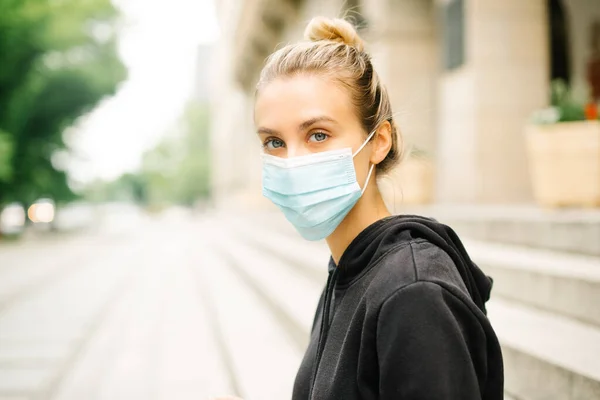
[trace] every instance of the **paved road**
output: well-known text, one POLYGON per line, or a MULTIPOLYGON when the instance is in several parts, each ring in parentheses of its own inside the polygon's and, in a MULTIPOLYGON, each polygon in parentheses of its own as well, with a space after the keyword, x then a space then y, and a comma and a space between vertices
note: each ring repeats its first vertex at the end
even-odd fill
MULTIPOLYGON (((217 218, 172 215, 164 218, 141 219, 128 226, 43 241, 33 240, 0 248, 0 399, 128 399, 204 399, 223 394, 238 394, 250 399, 288 399, 295 370, 300 361, 301 351, 281 322, 243 275, 226 261, 230 241, 229 234, 217 218)), ((243 260, 244 268, 260 263, 260 253, 258 258, 243 260)), ((310 298, 308 308, 312 309, 317 300, 310 298)))

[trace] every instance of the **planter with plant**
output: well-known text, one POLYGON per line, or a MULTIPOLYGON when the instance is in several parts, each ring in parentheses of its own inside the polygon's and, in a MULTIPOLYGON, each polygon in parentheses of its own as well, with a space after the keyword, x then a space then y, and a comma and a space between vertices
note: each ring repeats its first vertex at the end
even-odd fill
POLYGON ((534 197, 540 205, 548 207, 600 207, 600 121, 595 113, 591 113, 582 105, 573 100, 566 84, 561 81, 554 81, 552 85, 552 106, 536 112, 526 128, 527 147, 534 197))

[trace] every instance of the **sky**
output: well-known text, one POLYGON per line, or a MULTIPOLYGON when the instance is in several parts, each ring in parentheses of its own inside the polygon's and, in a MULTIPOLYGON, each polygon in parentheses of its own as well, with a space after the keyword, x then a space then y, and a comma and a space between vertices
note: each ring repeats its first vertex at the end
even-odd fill
POLYGON ((157 143, 179 117, 186 102, 192 94, 198 44, 215 42, 218 36, 218 25, 213 0, 112 0, 123 13, 124 23, 119 40, 119 53, 128 70, 128 77, 115 96, 105 99, 87 116, 71 129, 68 135, 68 142, 75 156, 68 163, 68 170, 71 177, 76 183, 86 183, 98 178, 108 180, 139 167, 143 152, 157 143))

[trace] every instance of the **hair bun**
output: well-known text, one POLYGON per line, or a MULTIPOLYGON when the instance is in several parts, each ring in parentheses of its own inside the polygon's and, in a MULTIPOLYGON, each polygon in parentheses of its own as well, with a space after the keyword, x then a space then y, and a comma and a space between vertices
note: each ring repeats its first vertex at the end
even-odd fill
POLYGON ((314 17, 305 28, 304 36, 307 40, 314 41, 320 41, 322 40, 342 43, 355 48, 359 51, 364 51, 364 43, 356 31, 352 24, 345 20, 337 18, 314 17))

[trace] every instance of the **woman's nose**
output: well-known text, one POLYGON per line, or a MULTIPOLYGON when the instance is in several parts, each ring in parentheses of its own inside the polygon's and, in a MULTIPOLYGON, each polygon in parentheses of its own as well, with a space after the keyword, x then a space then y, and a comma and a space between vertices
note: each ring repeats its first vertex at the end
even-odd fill
POLYGON ((288 144, 287 153, 287 158, 289 158, 301 156, 309 154, 310 152, 306 146, 289 146, 288 144))

